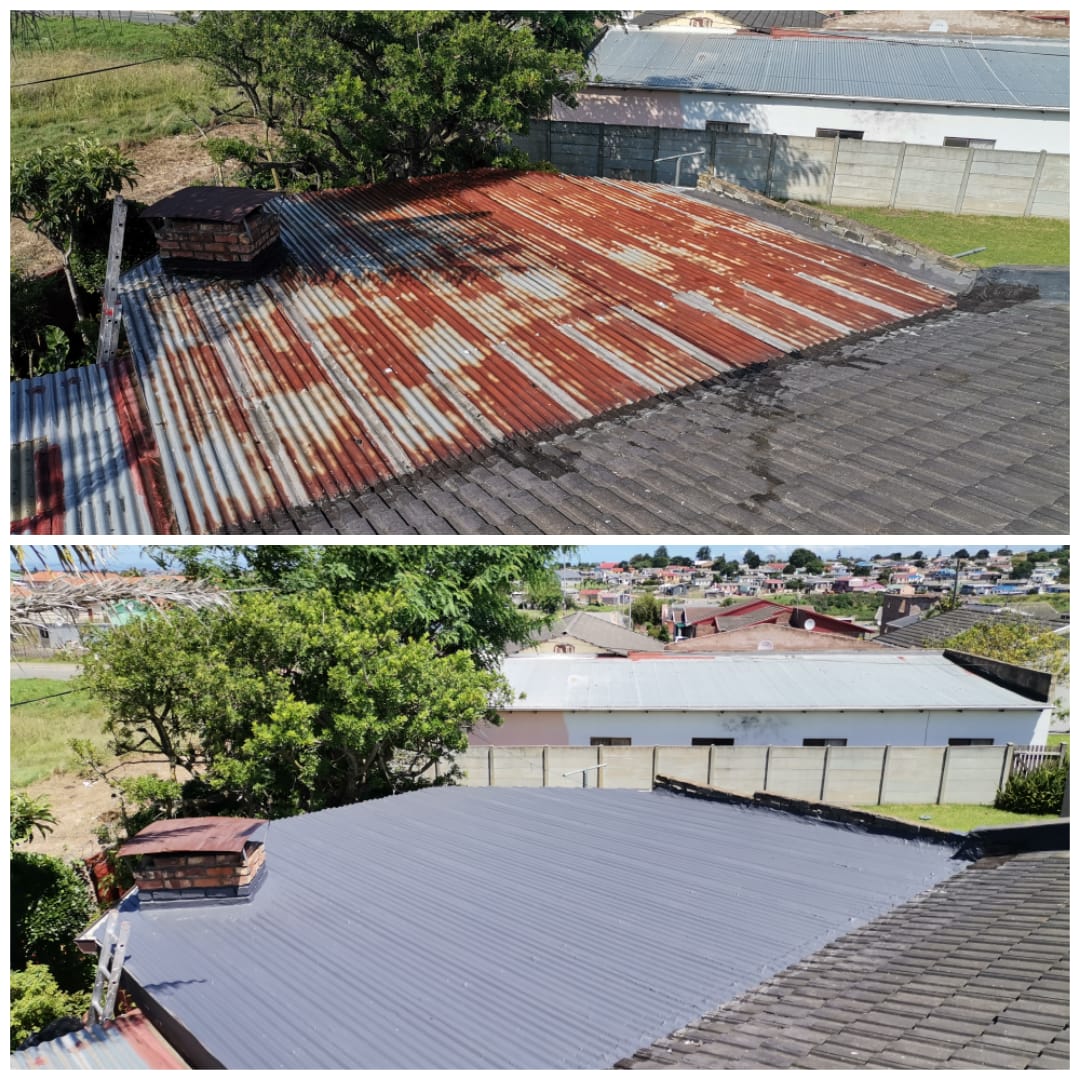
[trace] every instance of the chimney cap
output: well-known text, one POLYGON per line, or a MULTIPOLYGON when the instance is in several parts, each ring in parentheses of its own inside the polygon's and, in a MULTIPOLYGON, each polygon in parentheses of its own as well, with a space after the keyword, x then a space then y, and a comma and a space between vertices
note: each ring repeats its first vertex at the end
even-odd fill
POLYGON ((231 852, 241 853, 249 842, 263 842, 262 831, 267 824, 267 819, 230 818, 226 817, 196 817, 164 820, 152 823, 122 845, 118 853, 121 857, 173 853, 208 852, 222 853, 231 852))
POLYGON ((189 186, 161 199, 143 210, 140 216, 146 218, 176 218, 201 221, 234 223, 242 220, 259 207, 280 196, 280 192, 234 187, 206 186, 189 186))

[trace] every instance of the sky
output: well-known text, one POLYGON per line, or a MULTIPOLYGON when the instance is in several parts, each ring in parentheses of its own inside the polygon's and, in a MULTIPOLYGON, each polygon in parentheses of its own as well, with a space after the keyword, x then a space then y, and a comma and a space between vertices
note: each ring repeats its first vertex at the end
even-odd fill
MULTIPOLYGON (((700 547, 708 545, 713 558, 739 559, 750 548, 765 560, 771 555, 785 560, 796 547, 807 547, 823 558, 834 559, 839 551, 845 557, 867 557, 899 551, 906 556, 920 549, 927 556, 935 556, 940 549, 946 556, 961 548, 973 552, 985 547, 993 553, 1006 546, 1017 552, 1045 547, 1052 550, 1061 545, 1061 537, 913 536, 857 537, 854 543, 850 537, 744 537, 732 538, 644 536, 626 542, 625 536, 598 541, 581 537, 575 553, 566 554, 561 561, 573 563, 621 562, 640 552, 652 554, 659 545, 667 546, 669 556, 695 557, 700 547)), ((148 571, 158 570, 157 566, 139 545, 120 545, 103 549, 103 568, 114 572, 132 568, 148 571)), ((47 568, 59 568, 59 563, 49 545, 35 545, 33 551, 39 552, 47 568)), ((41 569, 41 560, 29 553, 27 559, 30 569, 41 569)), ((564 538, 546 538, 545 543, 564 542, 564 538)))

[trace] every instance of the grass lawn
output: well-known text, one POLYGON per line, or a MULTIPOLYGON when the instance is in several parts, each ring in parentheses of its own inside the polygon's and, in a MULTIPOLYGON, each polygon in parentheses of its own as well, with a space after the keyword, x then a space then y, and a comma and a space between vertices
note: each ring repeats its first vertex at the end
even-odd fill
POLYGON ((105 718, 105 709, 88 691, 80 690, 59 697, 24 705, 16 704, 72 690, 72 684, 66 681, 46 679, 13 679, 11 683, 10 761, 11 787, 23 787, 58 771, 66 771, 75 768, 77 763, 69 746, 71 738, 89 739, 101 747, 106 746, 101 726, 105 718))
POLYGON ((987 805, 955 804, 883 804, 860 806, 859 809, 941 829, 964 832, 984 826, 1030 823, 1057 819, 1057 815, 1028 815, 999 810, 987 805))
POLYGON ((833 205, 825 209, 922 244, 947 255, 953 255, 978 247, 986 247, 985 251, 967 257, 962 261, 980 266, 991 266, 1001 264, 1061 266, 1069 265, 1069 222, 1061 220, 950 214, 937 212, 903 211, 880 208, 847 207, 833 205))
MULTIPOLYGON (((194 63, 162 61, 119 70, 11 89, 11 155, 21 157, 38 148, 90 136, 125 147, 184 132, 195 132, 190 116, 205 124, 211 101, 217 106, 233 99, 230 93, 213 87, 209 78, 194 63)), ((37 37, 12 36, 10 83, 17 84, 163 56, 171 34, 170 27, 93 19, 41 18, 37 37)))

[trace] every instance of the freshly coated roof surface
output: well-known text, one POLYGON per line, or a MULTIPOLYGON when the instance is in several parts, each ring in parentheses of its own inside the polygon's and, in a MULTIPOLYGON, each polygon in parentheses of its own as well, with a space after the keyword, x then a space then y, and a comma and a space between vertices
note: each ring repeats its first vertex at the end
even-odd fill
POLYGON ((795 710, 947 710, 977 708, 1038 710, 1042 706, 974 674, 937 653, 872 653, 860 652, 731 654, 719 656, 629 660, 558 656, 506 658, 501 668, 514 690, 514 701, 501 710, 629 710, 658 709, 718 711, 744 709, 795 710))
MULTIPOLYGON (((549 627, 537 633, 533 640, 538 643, 559 639, 565 635, 573 636, 605 650, 625 653, 631 651, 663 651, 664 645, 654 638, 621 627, 608 620, 586 612, 575 612, 556 621, 549 627)), ((510 652, 519 652, 521 648, 514 648, 510 652)))
POLYGON ((662 186, 544 174, 492 172, 282 198, 278 203, 286 263, 252 283, 166 273, 154 258, 122 278, 123 319, 135 363, 117 361, 93 402, 59 392, 70 372, 16 383, 12 389, 12 434, 30 465, 13 471, 24 528, 78 533, 82 522, 101 524, 97 532, 162 532, 214 532, 360 492, 496 447, 512 446, 766 361, 953 307, 952 296, 880 263, 662 186), (143 486, 124 476, 132 495, 117 492, 124 461, 143 486), (111 419, 120 402, 144 406, 111 419))
POLYGON ((293 510, 266 513, 242 531, 273 533, 357 533, 655 534, 689 533, 794 534, 1067 534, 1069 529, 1068 305, 1048 300, 1027 302, 989 313, 961 312, 843 346, 810 360, 788 359, 560 433, 502 445, 360 493, 293 510))
POLYGON ((779 812, 689 799, 663 792, 438 788, 271 823, 267 843, 267 881, 251 904, 169 910, 139 909, 136 895, 124 902, 131 929, 125 972, 226 1068, 604 1068, 697 1015, 956 872, 952 849, 840 828, 779 812))
POLYGON ((188 1069, 186 1064, 139 1011, 135 1010, 103 1025, 95 1024, 74 1033, 63 1035, 28 1049, 12 1052, 8 1065, 12 1070, 33 1069, 84 1069, 133 1070, 188 1069))
POLYGON ((1008 859, 985 859, 845 936, 616 1065, 621 1068, 730 1069, 791 1068, 942 1069, 1012 1068, 1069 1069, 1069 852, 1042 852, 1008 859))
POLYGON ((1067 625, 1063 620, 1053 621, 1027 618, 1015 613, 997 611, 990 607, 969 606, 919 619, 897 629, 887 629, 878 640, 884 645, 900 648, 940 647, 947 639, 982 623, 999 623, 1014 624, 1019 622, 1041 631, 1061 628, 1067 625))
POLYGON ((609 30, 591 55, 595 85, 703 92, 838 98, 867 101, 921 102, 940 106, 953 104, 1069 111, 1068 53, 993 44, 989 46, 834 38, 781 38, 667 30, 661 33, 631 33, 609 30))

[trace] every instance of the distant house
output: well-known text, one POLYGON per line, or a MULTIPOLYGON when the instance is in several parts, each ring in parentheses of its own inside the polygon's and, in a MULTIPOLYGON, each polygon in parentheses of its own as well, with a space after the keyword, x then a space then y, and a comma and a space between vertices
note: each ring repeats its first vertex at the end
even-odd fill
POLYGON ((584 612, 575 612, 556 621, 548 628, 536 632, 530 644, 509 648, 508 655, 538 655, 542 654, 624 656, 632 652, 658 652, 663 650, 663 644, 647 635, 637 633, 600 616, 584 612))
POLYGON ((609 31, 591 54, 593 78, 573 108, 555 103, 555 120, 718 131, 724 135, 771 134, 1069 154, 1069 43, 1042 39, 988 44, 948 40, 881 40, 870 37, 743 35, 708 27, 657 27, 647 32, 609 31))
POLYGON ((672 639, 694 642, 753 626, 763 625, 792 627, 801 631, 842 636, 850 640, 864 638, 869 632, 849 621, 816 612, 812 607, 785 605, 763 598, 724 607, 671 605, 664 617, 664 625, 672 639))

